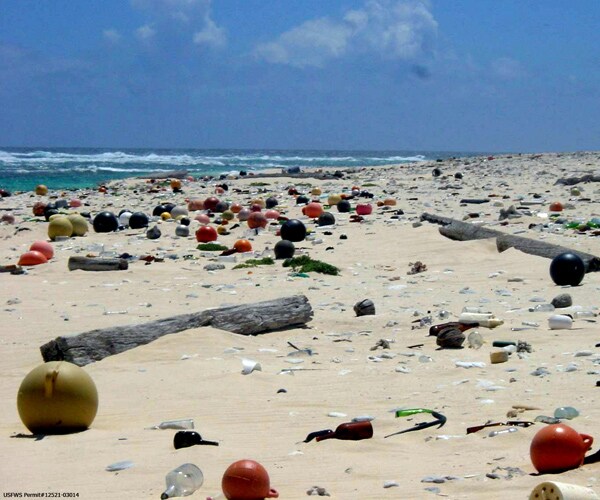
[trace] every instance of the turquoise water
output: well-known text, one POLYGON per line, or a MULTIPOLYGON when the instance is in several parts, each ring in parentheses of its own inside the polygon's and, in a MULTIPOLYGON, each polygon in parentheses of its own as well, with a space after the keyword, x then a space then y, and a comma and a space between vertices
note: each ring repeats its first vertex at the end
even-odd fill
POLYGON ((18 148, 0 147, 0 188, 11 191, 21 191, 32 190, 37 184, 45 184, 51 189, 90 188, 111 180, 176 170, 185 170, 194 177, 227 173, 258 172, 262 169, 300 167, 323 167, 344 168, 397 164, 458 156, 472 156, 476 153, 459 152, 369 151, 219 150, 185 149, 170 150, 166 149, 105 149, 83 148, 18 148))

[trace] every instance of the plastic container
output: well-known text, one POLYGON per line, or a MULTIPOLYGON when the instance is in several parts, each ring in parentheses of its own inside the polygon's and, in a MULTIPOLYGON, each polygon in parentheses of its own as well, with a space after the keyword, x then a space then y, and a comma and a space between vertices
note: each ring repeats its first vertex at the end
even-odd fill
POLYGON ((548 481, 539 484, 533 489, 528 500, 600 500, 600 497, 590 488, 583 486, 572 484, 552 481, 548 481))
POLYGON ((168 498, 188 496, 194 493, 197 489, 201 487, 204 479, 202 471, 195 465, 190 463, 186 463, 178 467, 167 474, 165 479, 166 485, 166 489, 161 496, 161 500, 164 500, 168 498))
POLYGON ((571 317, 566 315, 553 315, 548 318, 548 325, 551 330, 566 329, 571 329, 573 321, 571 317))
POLYGON ((482 327, 486 327, 491 329, 501 325, 504 323, 502 319, 497 318, 491 313, 461 313, 457 321, 464 324, 475 323, 482 327))

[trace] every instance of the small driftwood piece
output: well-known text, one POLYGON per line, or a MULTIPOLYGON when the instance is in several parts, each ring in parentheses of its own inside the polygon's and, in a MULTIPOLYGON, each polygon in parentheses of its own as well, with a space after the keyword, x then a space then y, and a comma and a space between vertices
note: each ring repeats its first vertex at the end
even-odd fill
POLYGON ((579 256, 584 261, 586 272, 595 272, 600 271, 600 257, 543 241, 507 234, 500 231, 477 225, 467 223, 450 218, 426 213, 421 214, 421 220, 442 225, 439 230, 441 234, 451 239, 459 241, 466 241, 482 239, 495 238, 498 251, 502 252, 510 248, 514 248, 528 254, 534 255, 551 259, 564 252, 570 252, 579 256))
POLYGON ((126 259, 114 258, 102 258, 78 256, 71 256, 68 261, 68 267, 70 271, 77 270, 96 271, 128 270, 128 262, 126 259))
POLYGON ((575 185, 580 183, 589 182, 600 182, 600 175, 587 174, 580 177, 576 177, 562 178, 558 179, 555 183, 555 185, 559 184, 569 186, 575 185))
POLYGON ((72 336, 60 336, 41 346, 40 350, 44 361, 57 361, 64 360, 82 366, 151 342, 165 335, 176 333, 189 329, 208 326, 243 335, 253 335, 265 332, 304 324, 311 320, 313 315, 312 307, 304 295, 298 295, 273 300, 235 306, 228 306, 195 313, 183 314, 141 324, 103 328, 89 331, 72 336))

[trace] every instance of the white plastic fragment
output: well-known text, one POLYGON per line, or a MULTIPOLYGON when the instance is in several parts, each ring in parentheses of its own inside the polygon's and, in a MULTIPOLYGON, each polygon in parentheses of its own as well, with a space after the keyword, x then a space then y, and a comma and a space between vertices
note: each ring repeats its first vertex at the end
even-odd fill
POLYGON ((240 372, 244 375, 248 375, 254 371, 262 371, 262 367, 261 367, 260 363, 257 362, 249 359, 242 359, 242 372, 240 372))

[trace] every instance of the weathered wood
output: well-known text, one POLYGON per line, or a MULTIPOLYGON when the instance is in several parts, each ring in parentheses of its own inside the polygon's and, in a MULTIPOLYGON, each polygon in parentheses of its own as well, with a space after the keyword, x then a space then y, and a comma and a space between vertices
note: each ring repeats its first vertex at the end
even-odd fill
POLYGON ((514 248, 528 254, 534 255, 551 259, 564 252, 571 252, 582 258, 587 272, 595 272, 600 271, 600 257, 558 245, 534 239, 507 234, 500 231, 473 224, 467 223, 450 218, 433 214, 423 213, 420 219, 433 223, 440 224, 439 233, 453 240, 462 241, 495 238, 498 251, 502 252, 510 248, 514 248))
POLYGON ((298 295, 273 300, 235 306, 229 306, 192 313, 179 315, 141 324, 97 329, 71 336, 60 336, 39 347, 44 361, 55 361, 64 360, 82 366, 151 342, 165 335, 176 333, 189 329, 208 326, 244 335, 253 335, 265 332, 304 324, 310 321, 313 315, 312 307, 304 295, 298 295))
POLYGON ((575 185, 584 182, 600 182, 600 175, 590 174, 585 174, 585 175, 578 177, 561 178, 556 181, 555 185, 559 184, 569 186, 575 185))
POLYGON ((103 258, 79 256, 71 256, 68 261, 68 267, 70 271, 77 270, 96 271, 128 270, 128 262, 126 259, 114 258, 103 258))
POLYGON ((510 248, 514 248, 525 253, 552 259, 562 253, 569 252, 578 255, 584 262, 586 272, 595 272, 600 271, 600 258, 590 254, 558 245, 539 240, 506 234, 501 234, 496 239, 497 248, 500 253, 510 248))

